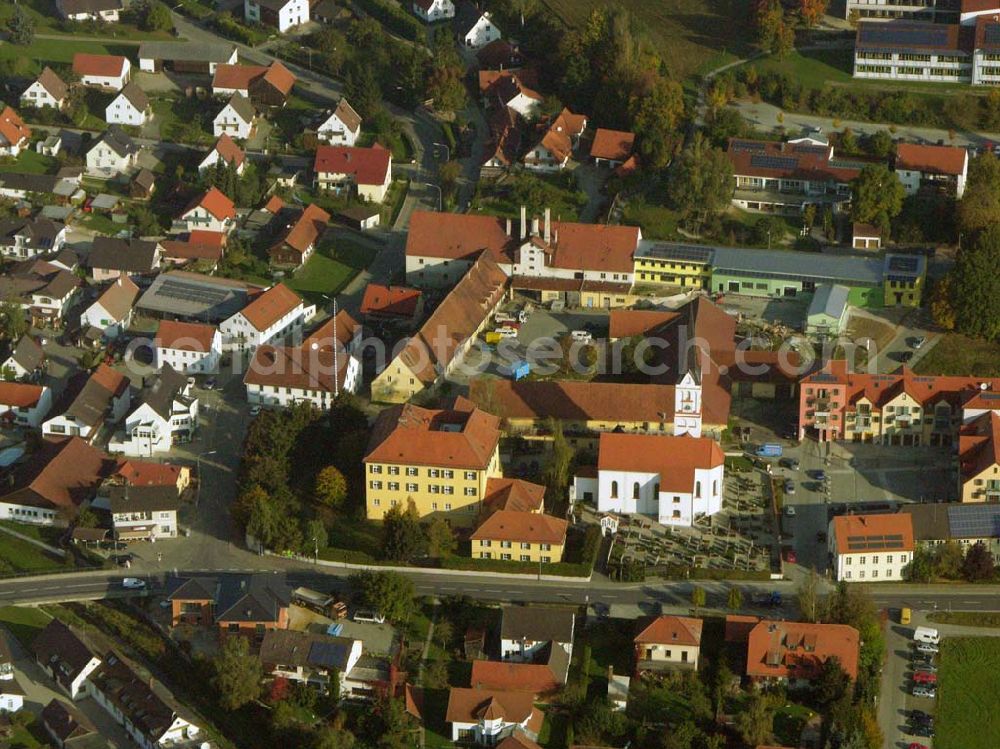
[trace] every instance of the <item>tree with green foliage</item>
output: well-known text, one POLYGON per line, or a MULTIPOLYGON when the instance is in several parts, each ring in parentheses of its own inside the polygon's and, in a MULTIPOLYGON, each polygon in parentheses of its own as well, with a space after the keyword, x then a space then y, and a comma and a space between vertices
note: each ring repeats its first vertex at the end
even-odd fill
POLYGON ((742 608, 743 602, 741 589, 737 586, 734 586, 729 589, 727 605, 730 610, 738 610, 742 608))
POLYGON ((452 159, 438 166, 438 178, 440 186, 444 196, 448 197, 452 197, 456 194, 459 180, 461 176, 461 163, 456 160, 452 159))
POLYGON ((978 582, 992 579, 995 575, 995 566, 994 557, 984 543, 980 541, 968 547, 962 568, 963 577, 970 582, 978 582))
POLYGON ((566 492, 569 484, 570 470, 575 452, 564 435, 561 422, 549 417, 547 421, 547 428, 551 434, 550 453, 549 460, 543 471, 543 480, 546 486, 546 505, 551 509, 556 502, 560 502, 567 497, 566 492))
POLYGON ((871 164, 864 167, 859 175, 852 183, 851 219, 856 222, 872 224, 881 229, 883 236, 888 236, 892 219, 899 214, 902 209, 905 196, 905 190, 897 175, 884 164, 871 164))
POLYGON ((988 340, 997 340, 1000 336, 1000 273, 996 273, 1000 265, 1000 223, 979 231, 972 242, 966 243, 961 250, 950 276, 950 288, 955 317, 955 329, 963 334, 988 340))
POLYGON ((149 31, 170 31, 175 27, 169 10, 166 5, 158 0, 147 0, 144 5, 140 18, 139 26, 144 30, 149 31))
POLYGON ((420 523, 420 516, 415 504, 411 498, 404 509, 403 505, 397 505, 388 509, 383 518, 383 548, 387 558, 396 561, 408 561, 425 550, 424 536, 420 523))
POLYGON ((894 153, 895 145, 892 137, 888 130, 880 129, 868 137, 867 148, 871 155, 877 158, 884 159, 888 158, 894 153))
POLYGON ((968 237, 990 226, 1000 224, 1000 160, 991 152, 986 152, 970 161, 966 185, 963 197, 957 204, 959 230, 968 237))
POLYGON ((707 597, 705 589, 700 586, 694 586, 691 591, 691 602, 696 611, 701 608, 703 608, 706 604, 707 597))
POLYGON ((325 524, 319 518, 312 518, 305 523, 303 530, 303 537, 309 551, 314 553, 319 549, 325 549, 329 544, 329 534, 325 524))
POLYGON ((408 622, 415 610, 415 592, 413 584, 407 577, 392 571, 365 571, 350 577, 349 581, 363 606, 371 608, 392 622, 398 624, 408 622))
POLYGON ((443 558, 449 556, 455 551, 457 544, 452 527, 442 518, 438 517, 433 519, 426 529, 427 541, 427 554, 434 558, 443 558))
POLYGON ((347 497, 347 482, 343 474, 337 467, 331 465, 323 468, 316 475, 313 494, 317 503, 333 509, 341 509, 347 497))
POLYGON ((709 216, 713 215, 729 204, 735 185, 732 164, 722 151, 711 146, 701 133, 696 133, 692 142, 675 161, 668 186, 668 195, 672 203, 697 230, 709 216))
POLYGON ((907 581, 922 583, 928 583, 934 578, 934 557, 932 553, 918 546, 912 555, 911 560, 903 569, 903 576, 907 581))
POLYGON ((653 83, 650 90, 634 97, 630 105, 632 112, 632 130, 638 134, 637 148, 643 167, 651 169, 663 169, 671 162, 680 142, 681 123, 685 112, 683 90, 678 82, 664 78, 658 78, 653 83))
POLYGON ((827 706, 841 699, 848 691, 851 686, 851 678, 844 670, 839 659, 835 655, 823 662, 819 672, 812 684, 813 695, 819 705, 827 706))
POLYGON ((382 110, 382 96, 381 89, 372 66, 359 62, 353 62, 347 66, 347 71, 344 77, 345 94, 355 110, 365 119, 372 119, 376 113, 382 110))
POLYGON ((212 685, 218 693, 219 703, 222 708, 228 711, 236 710, 246 704, 255 700, 260 696, 263 671, 260 660, 249 650, 249 642, 245 637, 226 637, 219 653, 214 659, 212 685))
POLYGON ((6 27, 8 38, 13 45, 24 46, 29 45, 33 42, 35 33, 35 21, 27 13, 19 3, 15 3, 13 12, 7 22, 6 27))
POLYGON ((795 38, 794 29, 786 17, 784 9, 780 0, 767 0, 761 3, 755 19, 756 23, 758 44, 762 49, 776 55, 780 60, 793 50, 795 38))
POLYGON ((746 743, 752 746, 766 744, 771 737, 773 721, 773 712, 765 696, 759 693, 751 693, 741 710, 735 714, 734 725, 737 732, 746 743))
POLYGON ((21 305, 11 301, 0 301, 0 337, 14 343, 29 331, 29 325, 24 310, 21 305))
POLYGON ((952 278, 949 274, 930 284, 929 305, 932 318, 937 325, 946 330, 954 330, 956 323, 955 307, 952 284, 952 278))
POLYGON ((962 546, 956 541, 947 541, 946 543, 937 545, 934 551, 934 561, 935 571, 938 576, 950 579, 958 579, 961 575, 965 552, 962 546))

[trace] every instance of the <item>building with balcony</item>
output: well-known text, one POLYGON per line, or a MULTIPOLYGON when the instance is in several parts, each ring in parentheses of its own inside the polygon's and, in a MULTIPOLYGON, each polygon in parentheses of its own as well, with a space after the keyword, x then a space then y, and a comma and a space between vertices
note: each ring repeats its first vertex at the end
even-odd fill
MULTIPOLYGON (((990 410, 972 417, 962 425, 959 435, 959 497, 962 502, 975 503, 1000 503, 1000 410, 990 410)), ((1000 408, 1000 397, 996 405, 1000 408)))

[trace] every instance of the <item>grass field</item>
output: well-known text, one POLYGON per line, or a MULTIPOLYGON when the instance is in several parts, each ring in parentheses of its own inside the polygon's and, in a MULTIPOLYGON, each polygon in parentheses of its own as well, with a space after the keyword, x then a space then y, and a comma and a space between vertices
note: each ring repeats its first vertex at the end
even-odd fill
POLYGON ((0 43, 0 60, 23 60, 26 64, 25 73, 38 72, 46 65, 58 64, 69 65, 75 53, 80 52, 99 54, 111 54, 135 57, 137 46, 117 44, 112 41, 106 43, 65 39, 46 39, 36 38, 30 45, 18 46, 7 43, 0 43))
POLYGON ((64 562, 60 559, 47 553, 41 548, 4 533, 0 533, 0 574, 31 572, 59 571, 65 568, 64 562))
MULTIPOLYGON (((747 15, 747 0, 618 0, 617 5, 625 8, 634 16, 640 28, 645 29, 651 42, 656 46, 671 72, 677 79, 685 79, 730 62, 752 51, 753 33, 749 23, 743 22, 747 15)), ((608 5, 607 0, 543 0, 543 4, 547 6, 570 26, 582 29, 592 10, 608 5)))
POLYGON ((43 155, 29 149, 21 152, 18 157, 9 163, 0 163, 0 172, 28 174, 45 174, 56 171, 59 164, 58 159, 43 155))
POLYGON ((363 246, 347 241, 337 239, 331 248, 328 244, 322 247, 292 276, 285 279, 286 284, 312 303, 325 304, 324 295, 333 296, 345 287, 358 273, 369 265, 374 258, 375 251, 363 246))
MULTIPOLYGON (((174 40, 173 36, 168 31, 143 31, 132 24, 124 23, 100 25, 74 24, 63 27, 60 17, 55 12, 53 0, 19 0, 19 4, 29 17, 35 20, 35 33, 58 34, 78 34, 82 36, 107 36, 123 39, 140 40, 149 39, 174 40)), ((0 9, 0 23, 5 23, 13 13, 14 3, 3 3, 0 9)))
POLYGON ((48 623, 52 617, 41 609, 28 607, 7 606, 0 608, 0 623, 8 629, 11 633, 25 648, 29 648, 38 634, 48 623))
POLYGON ((984 340, 974 339, 955 333, 949 333, 943 335, 930 351, 916 363, 915 370, 918 374, 955 375, 968 375, 984 377, 1000 376, 1000 344, 984 340))
POLYGON ((933 622, 967 626, 991 628, 1000 628, 1000 612, 960 611, 939 611, 929 614, 928 619, 933 622))
POLYGON ((988 637, 978 638, 944 638, 941 648, 938 692, 935 749, 995 749, 1000 731, 1000 713, 997 709, 997 696, 1000 692, 1000 638, 988 637))

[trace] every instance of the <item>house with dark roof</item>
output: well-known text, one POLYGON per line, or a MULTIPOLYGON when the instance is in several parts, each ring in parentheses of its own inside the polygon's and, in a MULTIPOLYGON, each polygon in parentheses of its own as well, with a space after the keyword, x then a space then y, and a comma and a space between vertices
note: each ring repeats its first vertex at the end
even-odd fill
POLYGON ((26 380, 34 380, 44 371, 46 360, 44 351, 35 339, 25 334, 12 347, 7 340, 0 352, 0 371, 5 379, 26 380))
POLYGON ((60 252, 64 246, 67 228, 65 224, 42 217, 9 219, 0 222, 0 252, 3 256, 20 260, 33 258, 43 254, 60 252))
POLYGON ((362 119, 345 98, 341 98, 337 106, 323 121, 316 130, 318 139, 330 145, 353 147, 361 131, 362 119))
POLYGON ((244 17, 248 22, 275 27, 281 34, 294 27, 307 23, 310 19, 310 3, 306 0, 244 0, 244 17))
POLYGON ((91 443, 103 426, 117 423, 129 409, 130 403, 129 378, 103 363, 90 374, 81 373, 71 378, 54 410, 56 414, 43 423, 43 435, 48 436, 77 436, 91 443))
POLYGON ((115 281, 123 276, 135 282, 149 283, 148 279, 160 269, 161 248, 157 242, 137 239, 124 239, 99 235, 94 237, 86 262, 90 269, 91 276, 95 282, 115 281))
POLYGON ((18 304, 37 327, 59 327, 76 298, 80 288, 80 280, 76 275, 41 258, 26 260, 7 267, 5 274, 0 277, 0 300, 18 304))
POLYGON ((491 12, 481 10, 477 3, 473 3, 469 0, 460 0, 456 5, 452 23, 454 32, 460 45, 471 50, 479 50, 488 44, 501 38, 502 34, 500 30, 492 20, 491 12))
POLYGON ((326 691, 333 678, 338 680, 342 695, 344 679, 351 679, 351 673, 362 659, 363 643, 359 639, 283 629, 266 631, 260 644, 259 657, 266 671, 276 678, 282 678, 326 691))
POLYGON ((213 74, 219 64, 235 64, 238 58, 237 45, 233 43, 180 42, 172 41, 144 41, 139 45, 138 56, 140 69, 145 72, 155 73, 167 70, 181 74, 213 74))
POLYGON ((86 153, 86 167, 88 175, 100 178, 109 179, 125 173, 129 173, 135 169, 140 148, 129 135, 122 130, 119 125, 111 125, 86 153))
POLYGON ((115 339, 126 330, 131 323, 135 303, 140 293, 138 286, 127 276, 118 276, 101 294, 94 302, 81 313, 80 324, 82 330, 92 329, 99 332, 100 337, 107 339, 115 339))
POLYGON ((68 86, 50 67, 46 66, 41 73, 28 87, 21 95, 20 102, 22 107, 29 106, 38 108, 45 107, 52 107, 60 110, 67 101, 68 86))
POLYGON ((42 725, 59 749, 109 749, 113 746, 108 740, 102 737, 93 724, 82 712, 62 700, 54 698, 45 706, 40 715, 42 725))
POLYGON ((141 457, 169 451, 174 444, 189 440, 197 429, 199 409, 199 402, 187 377, 182 373, 174 370, 168 363, 158 373, 147 377, 136 406, 125 418, 124 430, 113 437, 109 444, 109 450, 131 456, 141 457))
POLYGON ((212 577, 203 576, 172 579, 168 586, 170 592, 167 597, 171 604, 172 627, 183 624, 217 628, 221 637, 234 635, 253 636, 259 643, 268 631, 288 629, 288 608, 291 598, 291 589, 286 583, 283 575, 267 573, 255 574, 228 574, 212 577))
POLYGON ((250 100, 238 93, 233 95, 215 117, 213 121, 213 134, 218 137, 224 134, 230 134, 233 138, 247 140, 254 130, 257 112, 250 100))
POLYGON ((647 622, 634 639, 636 662, 636 672, 668 670, 689 668, 697 671, 703 623, 702 619, 669 615, 664 615, 647 622))
POLYGON ((412 7, 413 13, 426 22, 434 22, 453 18, 455 14, 455 6, 452 0, 413 0, 412 7))
POLYGON ((572 609, 540 606, 512 606, 503 607, 500 634, 500 653, 502 660, 513 662, 531 662, 551 646, 562 650, 571 657, 574 640, 575 616, 572 609))
POLYGON ((86 683, 89 676, 100 666, 101 660, 96 653, 78 632, 57 619, 53 619, 36 637, 31 647, 36 662, 58 685, 73 701, 87 696, 86 683))
POLYGON ((145 124, 152 112, 150 101, 147 96, 134 81, 129 81, 107 106, 105 112, 105 123, 139 127, 145 124))

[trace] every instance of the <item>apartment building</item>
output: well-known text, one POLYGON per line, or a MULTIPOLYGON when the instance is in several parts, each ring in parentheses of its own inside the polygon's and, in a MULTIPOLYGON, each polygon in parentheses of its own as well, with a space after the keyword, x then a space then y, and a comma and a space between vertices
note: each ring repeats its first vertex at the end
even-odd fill
POLYGON ((758 684, 786 684, 793 687, 806 687, 822 673, 823 664, 835 657, 844 671, 852 680, 857 679, 860 642, 859 631, 849 625, 765 620, 761 620, 750 630, 747 641, 746 673, 751 681, 758 684))
POLYGON ((221 334, 215 325, 164 320, 159 324, 154 341, 154 359, 153 366, 158 370, 168 366, 180 372, 190 374, 217 373, 222 350, 221 334))
POLYGON ((959 199, 963 198, 969 162, 969 154, 967 149, 963 147, 906 143, 899 143, 896 150, 895 171, 908 195, 917 195, 921 190, 945 193, 959 199))
POLYGON ((958 440, 960 426, 987 412, 1000 409, 1000 378, 982 378, 955 376, 920 376, 906 368, 895 374, 850 373, 846 360, 828 362, 823 369, 807 376, 800 382, 799 436, 811 435, 820 441, 847 441, 910 446, 928 445, 951 446, 958 440))
MULTIPOLYGON (((960 429, 958 446, 959 462, 959 500, 966 503, 1000 503, 1000 410, 991 410, 968 417, 960 429)), ((1000 409, 1000 394, 983 393, 975 400, 982 400, 987 396, 992 396, 990 405, 1000 409)), ((974 408, 965 413, 975 413, 974 408)))
POLYGON ((850 582, 871 582, 902 581, 904 569, 912 559, 915 547, 913 526, 911 516, 906 513, 871 515, 841 515, 833 517, 828 526, 828 549, 831 571, 835 580, 850 582))
POLYGON ((544 564, 561 562, 565 547, 568 521, 541 513, 525 512, 509 510, 499 510, 489 515, 470 535, 472 557, 479 559, 493 559, 544 564))
POLYGON ((241 351, 252 351, 258 346, 301 331, 306 322, 314 316, 316 311, 315 305, 308 305, 292 290, 280 282, 254 298, 243 309, 223 321, 219 326, 224 348, 241 351))
POLYGON ((459 396, 448 409, 432 409, 406 404, 384 410, 376 420, 364 461, 366 478, 366 517, 381 520, 389 509, 413 502, 421 518, 442 517, 459 526, 473 526, 482 510, 488 480, 501 475, 499 452, 499 419, 479 409, 469 400, 459 396))

